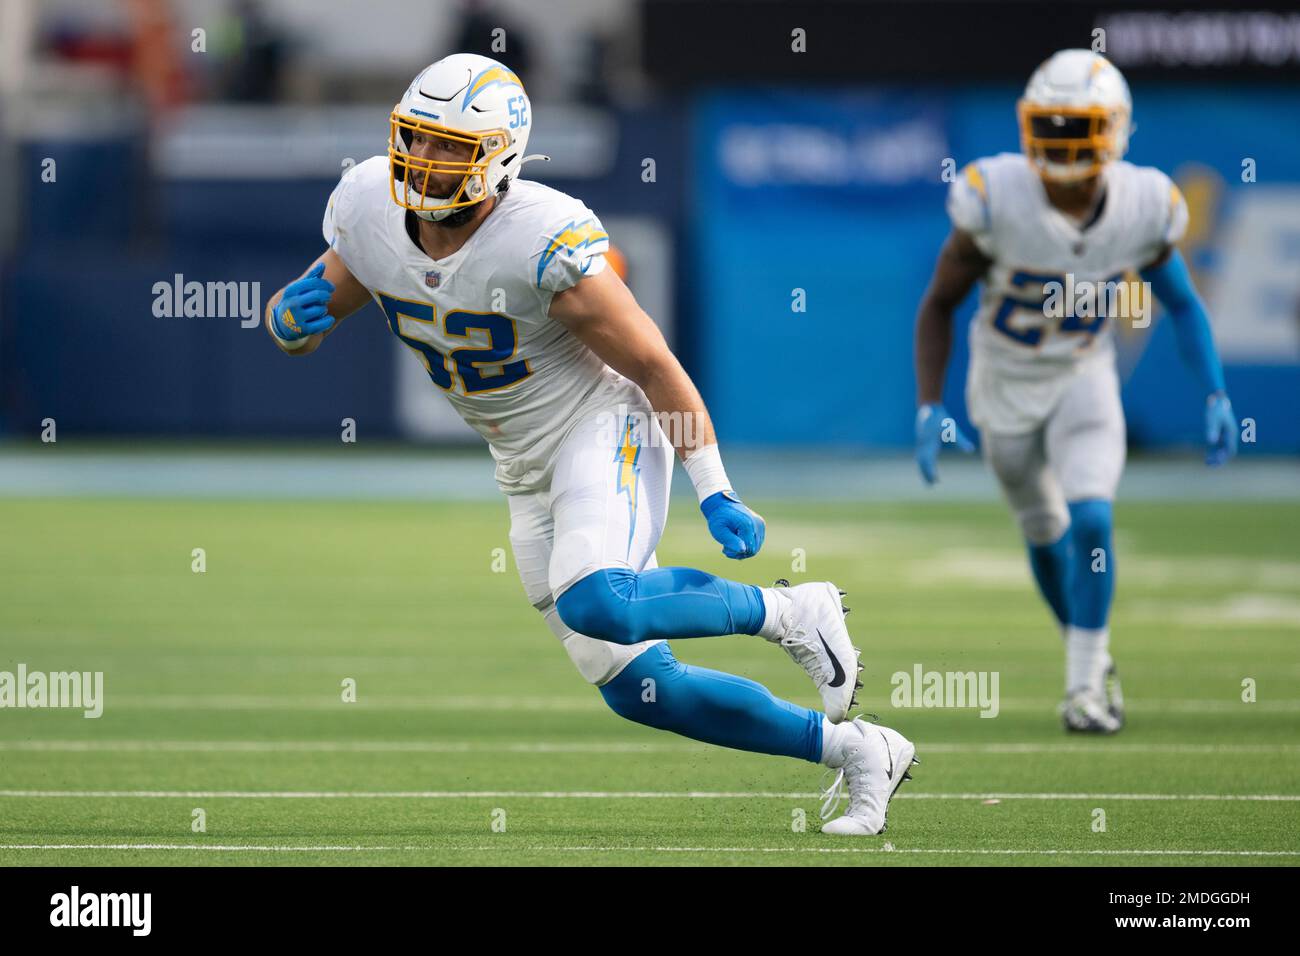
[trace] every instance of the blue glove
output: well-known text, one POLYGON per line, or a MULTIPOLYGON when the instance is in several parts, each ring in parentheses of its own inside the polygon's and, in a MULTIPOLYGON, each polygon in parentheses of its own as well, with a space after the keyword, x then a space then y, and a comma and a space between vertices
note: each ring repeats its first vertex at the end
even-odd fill
POLYGON ((323 278, 325 264, 321 261, 305 276, 288 285, 272 313, 273 330, 280 339, 287 342, 293 342, 310 335, 326 331, 335 324, 335 318, 327 313, 328 304, 335 287, 331 282, 323 278))
POLYGON ((759 515, 747 508, 732 492, 725 491, 715 493, 704 500, 700 506, 711 534, 717 542, 723 545, 723 554, 729 558, 742 559, 754 556, 759 552, 765 537, 765 522, 759 515))
POLYGON ((918 409, 915 428, 916 441, 915 458, 922 476, 927 485, 937 482, 937 460, 946 429, 950 427, 949 440, 960 451, 968 453, 975 451, 975 445, 961 431, 941 403, 926 403, 918 409))
POLYGON ((1230 402, 1226 394, 1222 392, 1216 392, 1209 397, 1206 408, 1206 437, 1207 443, 1206 464, 1213 467, 1223 464, 1237 452, 1238 438, 1238 424, 1230 402))

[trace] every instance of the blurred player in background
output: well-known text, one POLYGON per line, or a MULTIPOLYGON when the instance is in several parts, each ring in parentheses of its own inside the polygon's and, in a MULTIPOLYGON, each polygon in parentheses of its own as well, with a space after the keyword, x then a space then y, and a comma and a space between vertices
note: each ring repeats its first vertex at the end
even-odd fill
POLYGON ((983 158, 965 167, 949 189, 948 211, 953 224, 917 316, 915 361, 918 384, 917 461, 926 483, 935 482, 938 451, 944 441, 972 450, 940 402, 955 309, 978 280, 983 286, 971 327, 967 403, 971 419, 981 431, 983 451, 1025 536, 1036 584, 1060 625, 1066 648, 1065 698, 1060 713, 1067 730, 1112 734, 1124 725, 1124 708, 1109 644, 1108 620, 1117 571, 1112 548, 1112 502, 1125 460, 1126 440, 1110 320, 1131 309, 1123 276, 1135 268, 1170 315, 1182 353, 1203 389, 1209 465, 1220 465, 1236 451, 1237 428, 1206 314, 1176 245, 1187 229, 1187 207, 1178 189, 1162 171, 1123 162, 1131 127, 1131 99, 1125 79, 1104 57, 1087 50, 1064 50, 1050 57, 1031 77, 1018 108, 1023 152, 983 158))
POLYGON ((839 770, 823 815, 832 814, 847 783, 849 810, 825 828, 834 834, 874 834, 884 830, 887 804, 913 762, 914 746, 897 732, 859 720, 847 721, 860 670, 837 588, 828 582, 760 589, 689 568, 658 568, 654 551, 665 524, 675 445, 694 484, 708 528, 729 558, 751 558, 763 544, 764 524, 731 490, 702 398, 654 325, 607 262, 608 236, 593 212, 579 201, 539 183, 518 179, 532 122, 531 105, 517 76, 492 58, 459 53, 429 66, 411 84, 390 116, 390 155, 361 162, 343 177, 329 201, 323 228, 329 247, 310 269, 269 301, 266 327, 286 354, 307 355, 346 317, 374 297, 394 334, 418 356, 436 386, 489 444, 511 513, 511 543, 528 598, 560 640, 583 677, 597 686, 612 710, 631 720, 725 747, 810 760, 839 770), (826 714, 786 702, 745 678, 678 663, 664 639, 753 633, 782 646, 819 687, 826 714), (656 412, 688 425, 668 439, 656 412))

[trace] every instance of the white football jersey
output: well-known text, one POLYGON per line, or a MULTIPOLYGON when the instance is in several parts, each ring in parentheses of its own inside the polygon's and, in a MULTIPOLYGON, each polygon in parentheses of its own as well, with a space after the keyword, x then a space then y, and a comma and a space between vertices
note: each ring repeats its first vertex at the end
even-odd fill
POLYGON ((335 188, 323 218, 325 240, 381 307, 391 331, 420 358, 431 379, 467 423, 487 439, 496 463, 496 479, 503 493, 516 494, 544 490, 549 486, 553 453, 579 418, 593 409, 646 402, 639 388, 614 371, 548 313, 553 295, 604 269, 609 238, 594 213, 578 200, 537 182, 517 179, 462 248, 444 259, 432 260, 408 236, 405 211, 390 198, 388 159, 379 155, 351 168, 335 188))
POLYGON ((1139 291, 1125 284, 1126 274, 1145 267, 1185 233, 1188 219, 1187 206, 1177 187, 1161 171, 1120 161, 1108 164, 1103 171, 1104 204, 1086 230, 1051 205, 1038 174, 1022 154, 1005 153, 975 161, 964 168, 950 187, 946 208, 954 225, 969 234, 992 263, 982 281, 979 304, 970 328, 971 362, 968 396, 972 420, 981 427, 1006 432, 1024 432, 1041 423, 1074 373, 1093 361, 1114 362, 1113 324, 1122 312, 1135 313, 1139 305, 1139 291))

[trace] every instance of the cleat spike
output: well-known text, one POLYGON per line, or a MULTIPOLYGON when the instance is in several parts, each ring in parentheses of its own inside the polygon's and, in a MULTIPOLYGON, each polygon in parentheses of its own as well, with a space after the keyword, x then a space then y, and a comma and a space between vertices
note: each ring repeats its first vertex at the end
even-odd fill
POLYGON ((907 782, 905 781, 910 781, 913 779, 910 772, 905 772, 902 777, 902 781, 907 782))
POLYGON ((838 590, 839 596, 843 597, 847 595, 847 591, 843 590, 838 590))
POLYGON ((856 681, 855 684, 855 689, 860 689, 864 686, 862 682, 860 681, 856 681))
POLYGON ((786 588, 790 587, 790 582, 786 579, 776 579, 774 586, 777 587, 782 587, 786 588))
POLYGON ((911 761, 911 765, 918 765, 922 762, 918 758, 914 756, 911 761))

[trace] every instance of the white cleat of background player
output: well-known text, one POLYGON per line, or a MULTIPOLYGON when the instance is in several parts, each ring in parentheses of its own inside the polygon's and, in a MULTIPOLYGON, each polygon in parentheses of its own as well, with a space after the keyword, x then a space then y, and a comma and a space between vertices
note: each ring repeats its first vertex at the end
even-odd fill
POLYGON ((1061 704, 1060 714, 1066 730, 1074 732, 1109 734, 1117 732, 1124 727, 1125 717, 1122 693, 1114 664, 1107 655, 1105 673, 1100 690, 1088 686, 1070 691, 1061 704))

